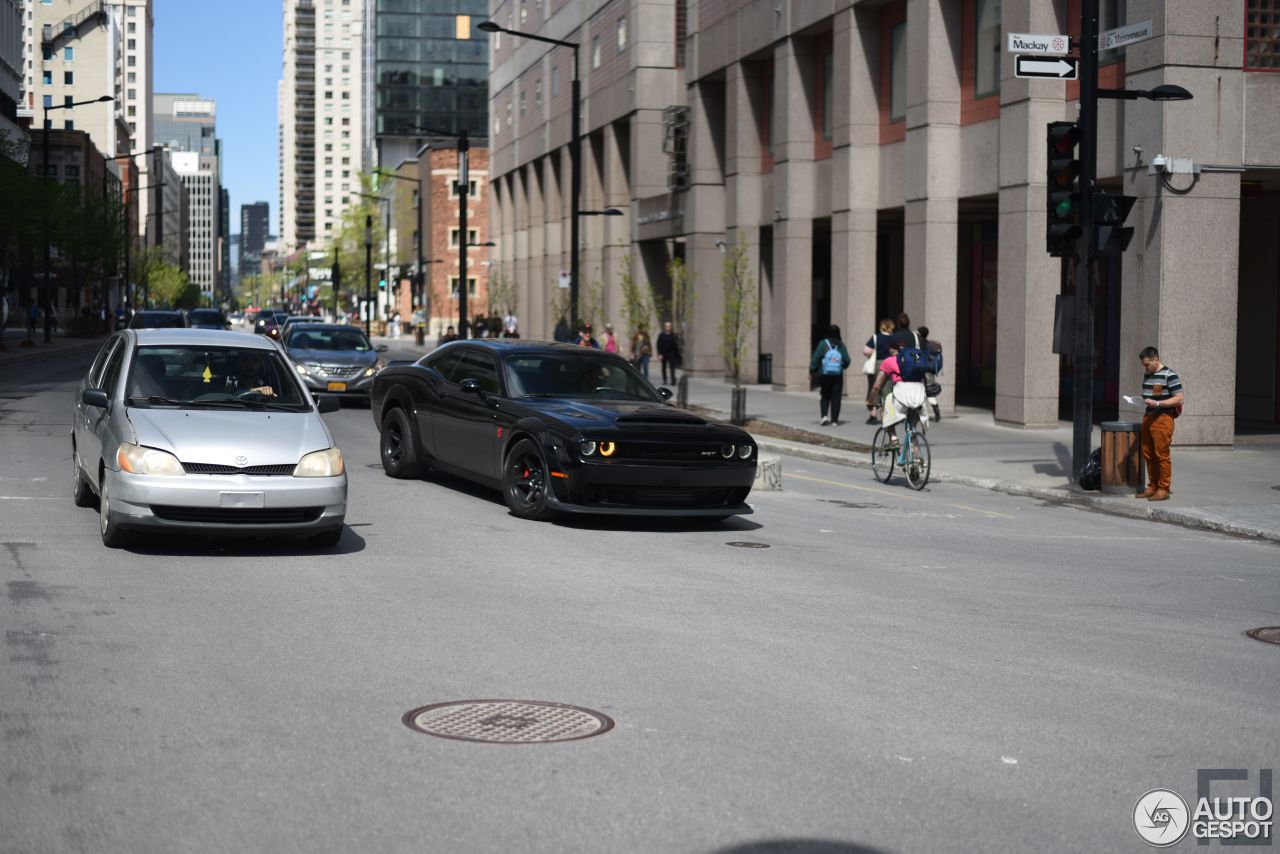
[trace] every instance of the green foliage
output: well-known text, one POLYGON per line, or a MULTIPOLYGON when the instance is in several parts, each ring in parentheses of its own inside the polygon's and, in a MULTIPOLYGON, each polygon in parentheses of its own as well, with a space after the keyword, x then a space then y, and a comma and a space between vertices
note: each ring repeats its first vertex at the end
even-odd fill
POLYGON ((675 257, 665 266, 671 285, 671 299, 669 304, 663 304, 658 315, 671 318, 674 328, 682 343, 693 323, 695 308, 695 295, 696 273, 690 269, 682 258, 675 257))
POLYGON ((746 355, 750 332, 754 327, 758 304, 758 297, 755 279, 751 272, 745 235, 740 229, 737 242, 725 254, 722 272, 722 281, 724 289, 724 306, 719 330, 721 338, 719 352, 724 360, 727 373, 736 387, 740 387, 743 365, 746 355))
POLYGON ((570 289, 556 286, 549 288, 549 299, 548 304, 553 325, 564 319, 567 324, 570 320, 570 289))
POLYGON ((633 256, 627 252, 620 261, 619 273, 623 303, 622 310, 626 333, 633 334, 638 331, 651 329, 656 309, 656 301, 654 293, 647 283, 637 282, 632 273, 633 256))
POLYGON ((490 276, 488 284, 488 314, 502 318, 510 315, 518 315, 518 306, 519 300, 518 285, 514 279, 499 272, 493 272, 490 276))
POLYGON ((166 260, 164 250, 158 247, 149 247, 137 261, 137 275, 140 286, 144 289, 149 303, 158 307, 181 308, 189 308, 199 305, 201 297, 198 287, 189 281, 187 273, 166 260))

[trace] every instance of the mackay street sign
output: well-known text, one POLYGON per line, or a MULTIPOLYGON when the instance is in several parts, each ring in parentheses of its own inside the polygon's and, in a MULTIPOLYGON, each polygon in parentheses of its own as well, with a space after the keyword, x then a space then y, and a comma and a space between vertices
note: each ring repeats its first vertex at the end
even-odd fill
POLYGON ((1072 80, 1078 79, 1078 69, 1079 59, 1072 57, 1062 57, 1044 58, 1033 56, 1017 55, 1015 59, 1015 77, 1022 78, 1072 80))
POLYGON ((1055 55, 1065 55, 1070 50, 1070 40, 1067 35, 1059 34, 1026 34, 1010 33, 1008 37, 1008 52, 1015 53, 1055 55))
POLYGON ((1118 48, 1152 38, 1154 34, 1151 19, 1142 22, 1125 26, 1100 33, 1098 38, 1100 51, 1118 48))

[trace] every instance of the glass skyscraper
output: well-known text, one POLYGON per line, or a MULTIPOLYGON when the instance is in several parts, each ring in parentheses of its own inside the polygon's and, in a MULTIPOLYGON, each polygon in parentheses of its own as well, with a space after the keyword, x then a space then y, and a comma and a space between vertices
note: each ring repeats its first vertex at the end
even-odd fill
POLYGON ((465 128, 472 138, 487 138, 487 116, 488 36, 474 27, 488 16, 488 0, 376 0, 374 80, 375 96, 374 132, 380 141, 387 137, 422 138, 423 132, 403 129, 406 125, 428 127, 454 134, 465 128), (455 38, 455 20, 458 15, 472 15, 471 39, 463 41, 455 38))

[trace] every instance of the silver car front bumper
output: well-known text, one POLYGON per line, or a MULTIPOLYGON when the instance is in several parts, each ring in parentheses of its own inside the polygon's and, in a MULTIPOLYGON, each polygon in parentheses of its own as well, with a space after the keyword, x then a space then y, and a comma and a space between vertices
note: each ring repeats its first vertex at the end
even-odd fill
POLYGON ((123 529, 157 529, 254 534, 275 533, 305 534, 332 529, 341 525, 346 514, 347 475, 321 478, 302 478, 287 476, 211 475, 149 476, 109 470, 104 473, 111 498, 111 512, 123 529))

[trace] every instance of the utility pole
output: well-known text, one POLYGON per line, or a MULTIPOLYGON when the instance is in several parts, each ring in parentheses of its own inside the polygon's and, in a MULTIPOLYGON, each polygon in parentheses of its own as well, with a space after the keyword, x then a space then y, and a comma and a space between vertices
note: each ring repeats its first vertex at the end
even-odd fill
POLYGON ((463 127, 457 137, 457 149, 459 176, 456 187, 460 205, 459 214, 459 256, 460 262, 459 301, 459 320, 458 337, 465 339, 469 337, 467 321, 468 312, 467 308, 468 292, 468 252, 467 215, 469 188, 469 171, 468 167, 469 149, 468 129, 463 127))
POLYGON ((1073 379, 1073 444, 1072 457, 1073 481, 1078 485, 1091 452, 1094 357, 1093 253, 1096 232, 1093 214, 1097 159, 1098 73, 1098 0, 1081 0, 1080 60, 1080 96, 1078 126, 1080 134, 1079 220, 1081 227, 1076 250, 1073 379))
POLYGON ((371 336, 371 318, 373 310, 373 305, 371 291, 372 261, 372 214, 366 214, 365 233, 366 264, 365 323, 366 338, 371 336))

